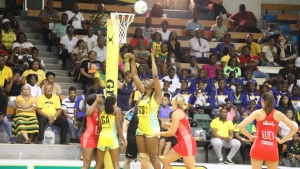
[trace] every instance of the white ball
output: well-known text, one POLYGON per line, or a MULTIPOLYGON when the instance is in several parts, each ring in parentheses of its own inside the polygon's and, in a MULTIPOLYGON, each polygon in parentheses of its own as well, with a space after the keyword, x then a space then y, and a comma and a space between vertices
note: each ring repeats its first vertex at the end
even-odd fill
POLYGON ((137 14, 144 14, 147 10, 147 6, 146 2, 142 1, 137 1, 134 6, 134 9, 137 14))

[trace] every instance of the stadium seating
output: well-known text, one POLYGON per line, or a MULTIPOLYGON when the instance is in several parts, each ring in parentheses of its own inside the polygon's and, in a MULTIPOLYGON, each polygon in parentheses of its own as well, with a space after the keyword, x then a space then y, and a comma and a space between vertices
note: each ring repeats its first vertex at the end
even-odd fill
POLYGON ((268 14, 268 10, 278 10, 282 11, 283 15, 285 12, 286 11, 299 11, 300 7, 300 5, 296 5, 282 4, 270 4, 262 3, 261 6, 261 10, 266 10, 266 14, 268 14))

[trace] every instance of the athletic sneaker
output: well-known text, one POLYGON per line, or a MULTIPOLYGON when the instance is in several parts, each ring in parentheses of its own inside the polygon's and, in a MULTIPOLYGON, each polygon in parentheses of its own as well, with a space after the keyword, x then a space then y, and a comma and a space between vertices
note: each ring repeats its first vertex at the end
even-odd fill
POLYGON ((223 160, 221 158, 218 162, 218 164, 224 164, 223 160))
POLYGON ((225 160, 227 161, 227 164, 234 164, 234 162, 230 159, 225 160))
POLYGON ((9 140, 9 144, 15 144, 15 140, 12 136, 9 140))

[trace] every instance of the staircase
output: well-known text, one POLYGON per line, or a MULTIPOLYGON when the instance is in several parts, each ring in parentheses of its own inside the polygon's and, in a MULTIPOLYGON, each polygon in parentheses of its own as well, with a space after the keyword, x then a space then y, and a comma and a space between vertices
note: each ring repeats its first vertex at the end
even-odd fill
POLYGON ((77 95, 81 95, 83 91, 82 92, 82 87, 81 83, 74 83, 72 78, 68 76, 68 71, 66 70, 61 70, 62 65, 57 55, 56 57, 52 52, 47 52, 47 46, 45 42, 43 40, 41 35, 39 31, 33 31, 30 25, 31 25, 31 21, 21 20, 19 24, 20 24, 20 27, 26 35, 27 39, 27 41, 32 43, 39 51, 39 55, 42 60, 44 61, 45 65, 46 68, 45 73, 49 71, 56 73, 55 82, 62 86, 61 87, 62 89, 62 93, 65 97, 69 95, 68 89, 72 86, 76 87, 77 91, 77 95))

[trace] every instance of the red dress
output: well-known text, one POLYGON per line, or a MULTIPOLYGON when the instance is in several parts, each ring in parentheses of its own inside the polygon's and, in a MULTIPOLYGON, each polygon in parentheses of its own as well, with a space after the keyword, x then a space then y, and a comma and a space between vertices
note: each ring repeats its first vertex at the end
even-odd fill
POLYGON ((97 146, 99 135, 99 128, 98 117, 99 115, 97 110, 96 109, 92 112, 94 113, 90 116, 86 117, 86 129, 82 135, 80 141, 82 149, 83 148, 97 148, 97 146))
POLYGON ((250 157, 255 159, 267 161, 278 161, 279 159, 278 150, 277 146, 278 148, 276 137, 278 128, 278 124, 279 122, 274 119, 273 115, 275 111, 275 109, 273 109, 271 113, 264 118, 266 119, 259 121, 257 121, 257 138, 255 139, 250 152, 250 157))
MULTIPOLYGON (((185 117, 179 121, 179 124, 177 130, 175 134, 176 140, 177 138, 177 143, 173 148, 176 152, 183 156, 195 156, 197 152, 196 146, 196 142, 192 135, 189 121, 188 120, 186 114, 185 117)), ((178 109, 175 111, 181 111, 185 114, 182 109, 178 109)))

